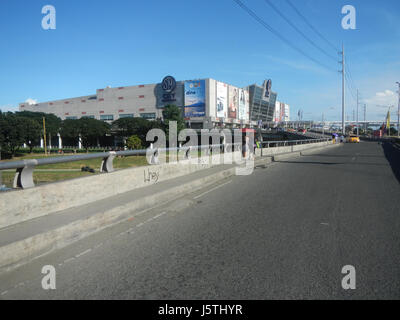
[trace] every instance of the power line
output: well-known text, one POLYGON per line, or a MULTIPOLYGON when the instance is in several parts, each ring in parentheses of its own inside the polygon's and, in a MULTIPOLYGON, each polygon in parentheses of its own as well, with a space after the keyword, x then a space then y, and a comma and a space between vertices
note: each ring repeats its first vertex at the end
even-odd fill
POLYGON ((352 75, 351 70, 349 66, 349 62, 347 61, 346 75, 348 80, 348 82, 351 88, 350 91, 353 97, 354 100, 354 91, 358 91, 357 86, 356 87, 355 82, 352 75))
POLYGON ((354 88, 357 88, 356 84, 355 86, 355 81, 353 79, 351 71, 349 67, 348 61, 347 63, 347 70, 348 76, 350 80, 351 84, 354 88))
POLYGON ((319 46, 312 40, 306 35, 279 10, 275 5, 270 2, 270 0, 264 0, 264 2, 268 4, 279 16, 283 19, 294 29, 305 39, 312 45, 317 49, 328 57, 334 60, 335 61, 337 61, 337 57, 335 57, 330 54, 319 46))
POLYGON ((292 8, 303 20, 314 32, 337 52, 340 51, 336 46, 319 32, 308 20, 293 4, 290 0, 286 0, 286 1, 292 8))
POLYGON ((350 80, 347 73, 345 73, 345 77, 347 81, 346 80, 346 85, 351 95, 355 102, 357 100, 355 96, 354 91, 355 90, 353 86, 350 84, 350 80))
POLYGON ((319 65, 331 71, 336 72, 335 70, 320 62, 309 55, 299 48, 294 45, 277 31, 274 29, 269 25, 262 19, 252 10, 248 7, 240 0, 234 0, 239 7, 240 7, 245 11, 265 28, 276 36, 284 42, 289 46, 310 60, 319 65))

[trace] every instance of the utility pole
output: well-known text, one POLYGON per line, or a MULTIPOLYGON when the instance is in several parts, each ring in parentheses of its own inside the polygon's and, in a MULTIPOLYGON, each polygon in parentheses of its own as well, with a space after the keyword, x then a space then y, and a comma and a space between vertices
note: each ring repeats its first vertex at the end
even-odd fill
POLYGON ((400 137, 400 82, 396 82, 398 85, 398 104, 397 125, 398 137, 400 137))
POLYGON ((46 140, 46 130, 45 121, 45 117, 43 117, 43 131, 44 143, 44 147, 45 155, 47 155, 47 151, 46 140))
POLYGON ((366 135, 367 131, 366 115, 366 104, 364 104, 364 135, 366 135))
POLYGON ((342 44, 342 53, 341 51, 342 59, 341 63, 342 65, 342 71, 341 69, 342 77, 342 133, 344 136, 346 132, 345 131, 345 59, 344 44, 342 44))
POLYGON ((356 121, 357 129, 357 136, 359 136, 359 91, 357 88, 357 117, 356 121))

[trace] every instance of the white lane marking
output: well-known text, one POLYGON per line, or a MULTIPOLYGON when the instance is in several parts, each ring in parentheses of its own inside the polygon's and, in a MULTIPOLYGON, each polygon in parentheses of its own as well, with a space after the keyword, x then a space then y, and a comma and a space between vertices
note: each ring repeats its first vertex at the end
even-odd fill
POLYGON ((192 199, 197 199, 215 190, 228 184, 232 182, 232 180, 229 181, 223 184, 217 186, 199 195, 198 195, 192 199))
POLYGON ((64 264, 74 260, 76 258, 73 257, 68 259, 63 262, 64 264))
POLYGON ((330 224, 328 223, 321 223, 321 225, 324 225, 328 226, 330 224))
MULTIPOLYGON (((136 224, 136 228, 140 228, 141 227, 149 222, 150 222, 158 218, 167 213, 168 212, 163 212, 159 214, 146 220, 145 221, 140 223, 137 226, 136 224)), ((133 229, 135 228, 131 228, 124 232, 125 233, 132 233, 130 232, 134 233, 133 229)))
POLYGON ((4 291, 1 293, 2 296, 8 293, 8 290, 4 291))
POLYGON ((76 255, 75 257, 78 258, 88 253, 93 249, 90 248, 76 255))
POLYGON ((152 220, 154 220, 166 214, 168 212, 163 212, 153 217, 152 220))

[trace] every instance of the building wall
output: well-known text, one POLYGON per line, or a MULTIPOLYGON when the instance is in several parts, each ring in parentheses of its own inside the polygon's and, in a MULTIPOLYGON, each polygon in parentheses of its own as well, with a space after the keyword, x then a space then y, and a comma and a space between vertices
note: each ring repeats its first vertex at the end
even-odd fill
MULTIPOLYGON (((165 100, 165 93, 162 89, 161 84, 151 84, 111 88, 109 87, 96 90, 95 94, 80 97, 64 99, 40 103, 33 105, 29 105, 25 103, 21 103, 19 107, 20 111, 30 111, 52 113, 64 120, 70 118, 92 117, 101 120, 113 121, 125 116, 142 117, 147 117, 151 115, 155 118, 162 118, 162 110, 166 104, 173 104, 184 109, 184 81, 177 81, 172 102, 170 99, 165 100)), ((185 119, 187 121, 201 123, 205 129, 213 127, 213 122, 219 122, 216 113, 217 92, 216 91, 217 81, 209 78, 205 79, 205 93, 206 97, 205 104, 205 117, 197 117, 185 119)), ((226 117, 227 122, 238 124, 240 123, 240 119, 234 119, 228 120, 226 117)), ((227 83, 227 91, 230 87, 227 83)), ((249 110, 246 110, 246 114, 249 114, 249 110)), ((231 86, 238 90, 240 88, 231 86)), ((229 93, 227 103, 229 104, 229 93)))
POLYGON ((274 92, 270 92, 270 96, 267 98, 263 95, 264 91, 263 87, 256 85, 252 85, 248 87, 250 98, 250 117, 251 121, 255 121, 256 122, 260 120, 264 122, 272 122, 274 118, 275 106, 276 99, 278 94, 274 92))

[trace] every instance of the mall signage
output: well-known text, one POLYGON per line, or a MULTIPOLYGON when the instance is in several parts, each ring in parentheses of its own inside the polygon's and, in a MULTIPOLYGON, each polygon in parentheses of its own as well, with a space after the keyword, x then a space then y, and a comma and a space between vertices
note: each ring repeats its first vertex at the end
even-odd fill
POLYGON ((171 76, 166 76, 162 81, 161 86, 163 91, 162 98, 162 102, 175 102, 176 100, 175 96, 176 82, 175 78, 171 76))

